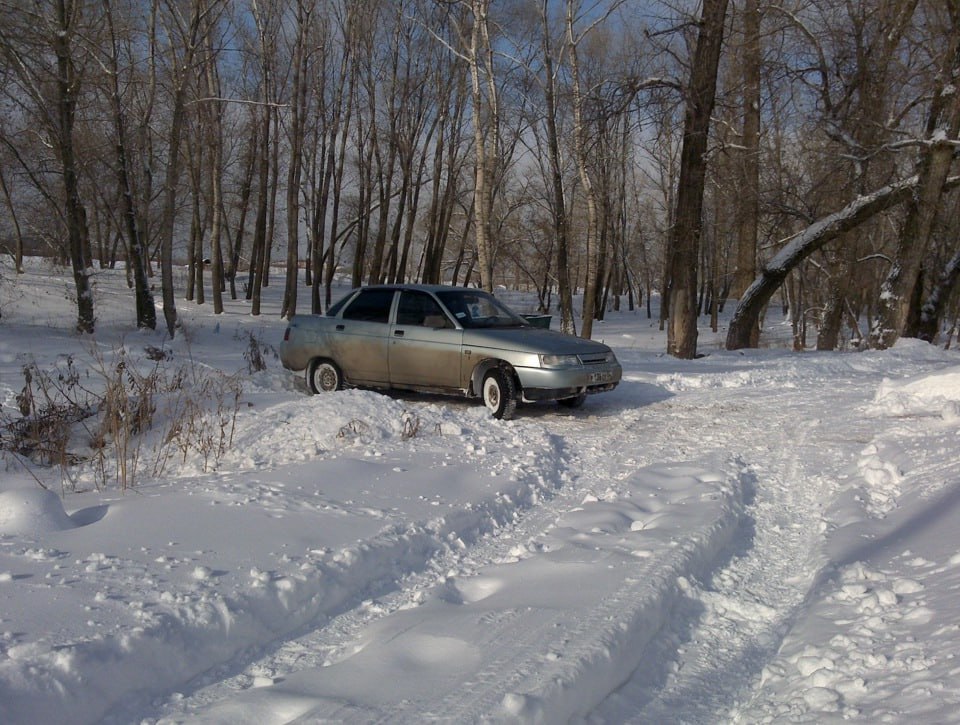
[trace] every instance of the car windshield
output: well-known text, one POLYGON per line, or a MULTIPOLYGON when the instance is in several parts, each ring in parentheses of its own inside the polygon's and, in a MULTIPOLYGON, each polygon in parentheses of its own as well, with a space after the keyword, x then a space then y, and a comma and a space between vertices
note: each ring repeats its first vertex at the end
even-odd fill
POLYGON ((438 292, 437 296, 463 328, 489 328, 522 327, 528 326, 527 322, 500 302, 492 295, 486 292, 478 290, 450 290, 438 292))

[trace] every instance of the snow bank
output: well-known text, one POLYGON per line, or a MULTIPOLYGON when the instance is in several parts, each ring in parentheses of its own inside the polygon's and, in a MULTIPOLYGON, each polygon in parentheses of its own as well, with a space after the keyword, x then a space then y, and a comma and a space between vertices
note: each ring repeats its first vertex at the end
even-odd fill
POLYGON ((226 473, 201 475, 197 460, 187 459, 168 482, 140 486, 137 494, 116 499, 90 494, 69 497, 82 508, 69 517, 56 493, 33 488, 0 492, 0 590, 5 603, 0 615, 0 722, 95 722, 114 710, 120 720, 155 694, 171 692, 207 670, 354 606, 361 598, 390 592, 404 576, 421 570, 444 550, 461 548, 514 519, 521 511, 552 495, 559 482, 558 461, 550 441, 539 431, 518 436, 511 426, 491 420, 482 410, 419 406, 412 422, 409 405, 374 393, 358 391, 289 400, 261 390, 250 395, 237 425, 237 448, 223 460, 226 473), (240 476, 245 469, 260 475, 240 476))
POLYGON ((938 415, 947 420, 953 420, 960 417, 960 365, 936 372, 915 376, 900 380, 885 379, 879 387, 870 409, 875 415, 896 416, 938 415))

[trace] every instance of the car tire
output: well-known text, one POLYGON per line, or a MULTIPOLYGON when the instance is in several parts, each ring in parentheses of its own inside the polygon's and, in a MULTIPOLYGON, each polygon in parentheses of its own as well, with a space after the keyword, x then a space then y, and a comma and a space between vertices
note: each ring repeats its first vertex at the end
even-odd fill
POLYGON ((508 370, 501 368, 493 368, 484 375, 481 391, 484 404, 492 414, 494 418, 508 420, 513 417, 517 404, 518 397, 516 384, 512 375, 508 370))
POLYGON ((587 397, 586 393, 581 393, 577 395, 569 398, 561 399, 557 401, 561 406, 572 409, 577 409, 583 406, 587 397))
POLYGON ((334 362, 324 359, 315 359, 307 366, 306 381, 311 393, 316 394, 341 390, 343 386, 343 379, 341 371, 334 362))

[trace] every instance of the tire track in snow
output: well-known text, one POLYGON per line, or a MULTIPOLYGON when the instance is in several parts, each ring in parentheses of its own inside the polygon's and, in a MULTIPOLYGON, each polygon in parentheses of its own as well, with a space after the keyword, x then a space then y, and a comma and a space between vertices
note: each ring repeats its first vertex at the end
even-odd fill
MULTIPOLYGON (((408 578, 396 592, 355 608, 301 640, 282 646, 277 656, 254 663, 229 686, 220 683, 210 689, 208 703, 225 698, 261 678, 269 682, 287 672, 348 656, 358 631, 402 609, 422 603, 447 575, 464 578, 486 566, 513 558, 534 538, 587 496, 613 492, 632 471, 658 461, 737 457, 755 478, 757 496, 750 509, 755 529, 740 531, 737 556, 704 585, 696 578, 722 562, 720 551, 706 565, 673 571, 678 595, 666 602, 664 617, 648 641, 639 644, 645 657, 632 681, 586 718, 592 722, 663 719, 710 722, 722 719, 750 678, 771 656, 808 595, 819 561, 821 507, 834 489, 831 473, 806 476, 803 459, 824 435, 824 427, 814 419, 797 432, 793 420, 810 420, 807 392, 764 394, 779 383, 765 370, 760 379, 744 382, 752 387, 716 388, 633 408, 604 405, 571 415, 528 416, 512 425, 549 432, 560 461, 553 464, 568 480, 550 497, 519 513, 515 522, 433 562, 426 573, 408 578), (759 440, 743 440, 739 429, 758 431, 757 417, 771 422, 759 440)), ((490 716, 490 693, 502 693, 534 668, 521 636, 506 656, 485 669, 488 679, 472 699, 461 693, 442 701, 449 708, 475 720, 490 716)), ((604 637, 615 645, 619 634, 588 625, 583 641, 604 637)), ((628 587, 608 599, 613 612, 637 593, 628 587)), ((506 702, 520 717, 538 712, 521 701, 506 702)), ((863 402, 862 388, 837 403, 863 402)), ((415 719, 416 712, 408 711, 399 718, 415 719)), ((839 425, 854 427, 848 415, 839 425)), ((819 470, 823 454, 812 456, 819 470)), ((836 461, 839 477, 845 462, 836 461)))
MULTIPOLYGON (((826 559, 821 547, 825 538, 824 506, 836 495, 838 479, 843 478, 850 462, 836 459, 834 471, 823 471, 822 441, 834 429, 856 430, 855 420, 831 421, 829 429, 816 418, 807 393, 778 394, 776 411, 765 401, 763 391, 712 391, 710 398, 723 411, 723 425, 711 431, 712 443, 735 453, 755 478, 756 499, 748 509, 754 531, 729 564, 704 582, 691 582, 687 593, 690 612, 701 611, 691 628, 681 615, 659 645, 662 654, 671 660, 665 671, 639 671, 588 718, 588 722, 659 722, 712 723, 724 721, 737 699, 773 656, 791 624, 805 608, 826 559), (755 418, 771 420, 766 439, 744 441, 737 430, 756 430, 755 418), (804 463, 813 460, 813 472, 804 463)), ((670 406, 674 426, 696 430, 703 408, 690 398, 684 403, 670 406)))
MULTIPOLYGON (((470 537, 463 531, 463 540, 457 541, 456 511, 440 532, 435 521, 420 532, 425 538, 420 548, 431 552, 418 566, 408 565, 403 575, 388 587, 386 576, 376 578, 374 590, 356 593, 369 598, 335 610, 332 618, 318 617, 314 627, 305 632, 301 630, 288 638, 265 644, 258 651, 246 652, 187 683, 165 700, 155 701, 155 707, 163 722, 184 722, 193 719, 191 713, 210 707, 250 688, 273 682, 293 671, 326 666, 353 654, 357 635, 372 624, 399 611, 422 604, 431 590, 444 583, 450 575, 466 576, 489 563, 514 559, 530 537, 556 519, 557 511, 566 510, 581 500, 580 492, 570 484, 567 472, 570 454, 562 436, 546 432, 543 426, 517 421, 505 432, 497 422, 488 421, 495 428, 494 435, 523 436, 529 441, 545 442, 545 448, 520 480, 539 493, 521 501, 509 499, 472 505, 466 523, 471 530, 487 509, 489 525, 470 537)), ((368 549, 376 543, 370 542, 364 547, 368 549)))
MULTIPOLYGON (((549 417, 554 464, 565 484, 530 509, 519 511, 516 522, 473 543, 463 551, 453 549, 431 562, 426 572, 409 577, 397 591, 355 608, 306 635, 281 645, 274 653, 247 666, 243 672, 198 690, 186 701, 169 703, 165 713, 177 720, 176 712, 189 713, 224 702, 248 687, 279 681, 290 672, 319 667, 351 656, 358 633, 370 625, 408 607, 419 605, 451 576, 464 580, 480 569, 521 558, 532 540, 554 525, 563 513, 579 508, 586 497, 624 491, 621 483, 655 455, 639 456, 634 449, 638 422, 644 418, 644 409, 623 411, 612 427, 599 425, 596 415, 553 415, 549 417)), ((564 675, 575 691, 579 682, 614 658, 614 677, 621 679, 634 667, 643 647, 663 626, 677 596, 676 579, 715 555, 717 533, 708 529, 686 537, 697 544, 679 546, 672 566, 664 567, 661 559, 647 560, 616 592, 603 591, 603 600, 590 617, 561 623, 558 615, 527 619, 519 628, 506 617, 498 622, 491 620, 491 631, 500 633, 487 643, 495 650, 504 640, 512 645, 487 665, 478 680, 444 698, 435 714, 457 712, 467 719, 483 719, 499 707, 518 682, 531 687, 550 688, 550 683, 528 684, 543 669, 537 645, 555 640, 557 631, 567 631, 574 648, 563 655, 574 667, 564 675), (621 646, 627 641, 634 652, 624 654, 621 646)), ((592 684, 588 701, 562 705, 582 714, 606 695, 607 676, 592 684)), ((545 426, 534 418, 513 424, 531 428, 527 436, 542 437, 545 426)), ((727 508, 721 530, 737 526, 739 505, 727 508)), ((393 712, 386 719, 416 721, 419 712, 393 712)), ((522 703, 507 703, 508 707, 522 707, 522 703)), ((738 496, 736 485, 728 496, 738 496)), ((338 715, 325 710, 324 717, 338 715)))

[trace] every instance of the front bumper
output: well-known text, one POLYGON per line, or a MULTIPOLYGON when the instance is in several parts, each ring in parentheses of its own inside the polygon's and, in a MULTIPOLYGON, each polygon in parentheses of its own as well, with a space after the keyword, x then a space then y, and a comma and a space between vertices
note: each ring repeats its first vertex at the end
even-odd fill
POLYGON ((530 401, 563 399, 584 393, 588 394, 612 390, 620 382, 622 375, 622 367, 617 363, 602 364, 560 369, 519 367, 515 369, 521 384, 524 399, 530 401))

